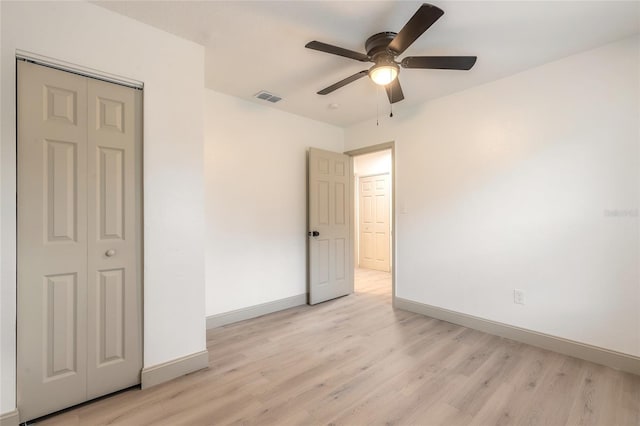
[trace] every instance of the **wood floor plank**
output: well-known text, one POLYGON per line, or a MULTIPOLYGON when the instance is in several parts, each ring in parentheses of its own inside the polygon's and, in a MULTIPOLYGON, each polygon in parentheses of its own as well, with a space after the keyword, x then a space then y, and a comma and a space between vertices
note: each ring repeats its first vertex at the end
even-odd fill
POLYGON ((123 425, 127 426, 224 425, 416 425, 421 426, 452 425, 603 425, 640 426, 640 377, 417 314, 392 309, 390 274, 371 270, 356 270, 356 294, 313 306, 302 306, 206 331, 210 368, 145 390, 131 389, 39 420, 37 425, 123 425))
POLYGON ((454 399, 447 402, 451 405, 459 410, 468 414, 472 417, 476 415, 484 406, 491 397, 500 389, 504 382, 506 377, 510 375, 520 360, 519 354, 521 345, 517 344, 511 344, 504 342, 500 342, 501 344, 493 351, 489 357, 473 374, 469 376, 469 383, 464 390, 460 390, 454 399))

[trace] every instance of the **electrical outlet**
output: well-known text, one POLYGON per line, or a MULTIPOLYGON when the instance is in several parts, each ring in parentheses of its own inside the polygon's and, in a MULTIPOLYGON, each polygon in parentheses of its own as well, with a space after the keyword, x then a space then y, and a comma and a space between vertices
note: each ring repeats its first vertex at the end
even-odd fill
POLYGON ((514 289, 514 303, 524 305, 525 303, 525 294, 524 290, 518 289, 514 289))

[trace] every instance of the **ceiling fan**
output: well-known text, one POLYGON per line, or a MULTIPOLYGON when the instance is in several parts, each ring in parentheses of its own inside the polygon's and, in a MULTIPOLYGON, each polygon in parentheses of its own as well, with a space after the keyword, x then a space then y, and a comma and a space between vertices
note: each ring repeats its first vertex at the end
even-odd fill
POLYGON ((328 94, 367 75, 377 84, 385 87, 390 103, 398 102, 405 99, 398 78, 400 68, 470 70, 476 62, 477 56, 407 56, 398 63, 395 58, 401 54, 432 25, 443 15, 444 11, 433 5, 424 3, 398 33, 392 32, 383 32, 375 34, 368 38, 365 43, 366 54, 316 41, 309 42, 304 47, 364 62, 371 62, 375 64, 368 70, 363 70, 317 92, 320 96, 328 94))

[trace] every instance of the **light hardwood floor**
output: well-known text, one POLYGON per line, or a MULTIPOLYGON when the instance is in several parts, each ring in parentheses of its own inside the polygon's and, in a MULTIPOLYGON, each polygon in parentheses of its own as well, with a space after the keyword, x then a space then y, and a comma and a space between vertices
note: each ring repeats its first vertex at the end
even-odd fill
POLYGON ((373 271, 357 270, 356 294, 311 307, 304 306, 207 331, 210 368, 147 390, 129 390, 45 419, 38 425, 211 425, 234 424, 259 425, 368 425, 372 424, 401 425, 640 425, 640 377, 416 314, 391 309, 390 274, 373 271))

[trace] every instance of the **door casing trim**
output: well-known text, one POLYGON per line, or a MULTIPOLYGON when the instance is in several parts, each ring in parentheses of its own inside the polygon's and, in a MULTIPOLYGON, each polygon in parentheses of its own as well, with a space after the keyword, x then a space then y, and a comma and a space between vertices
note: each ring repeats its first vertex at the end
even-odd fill
POLYGON ((22 50, 16 48, 16 59, 35 63, 44 66, 75 74, 124 86, 142 90, 145 84, 140 81, 101 71, 49 57, 35 53, 22 50))

